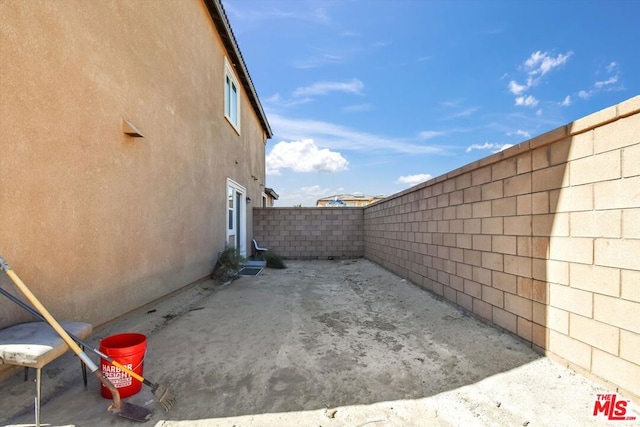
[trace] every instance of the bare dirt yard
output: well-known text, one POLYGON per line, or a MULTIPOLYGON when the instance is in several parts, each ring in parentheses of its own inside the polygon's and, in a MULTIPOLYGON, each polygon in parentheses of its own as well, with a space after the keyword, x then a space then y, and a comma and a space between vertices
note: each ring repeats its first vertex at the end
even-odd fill
MULTIPOLYGON (((97 346, 100 339, 121 332, 140 332, 148 336, 148 350, 144 367, 145 378, 168 385, 177 398, 175 408, 165 413, 147 388, 127 400, 150 408, 155 413, 147 425, 159 427, 212 426, 370 426, 518 426, 607 425, 605 421, 592 415, 595 396, 608 390, 543 357, 512 336, 470 317, 460 310, 365 259, 326 261, 289 261, 287 270, 266 269, 256 277, 243 277, 221 287, 204 280, 96 331, 91 341, 97 346)), ((57 426, 126 426, 135 424, 104 411, 110 402, 100 396, 97 380, 91 377, 88 391, 83 389, 76 358, 69 354, 45 368, 42 422, 57 426)), ((15 425, 33 423, 32 407, 34 387, 17 374, 0 386, 0 424, 15 425)))

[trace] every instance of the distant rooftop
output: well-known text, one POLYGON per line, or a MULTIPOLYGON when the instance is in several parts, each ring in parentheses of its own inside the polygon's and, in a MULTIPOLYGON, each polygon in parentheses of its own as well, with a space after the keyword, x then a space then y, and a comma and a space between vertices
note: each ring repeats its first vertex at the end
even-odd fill
POLYGON ((388 197, 385 195, 367 195, 360 193, 353 193, 351 194, 342 194, 334 195, 323 198, 317 200, 316 206, 363 206, 388 197))
POLYGON ((266 193, 264 194, 270 195, 273 199, 277 200, 279 197, 279 195, 271 188, 266 187, 264 191, 266 193))

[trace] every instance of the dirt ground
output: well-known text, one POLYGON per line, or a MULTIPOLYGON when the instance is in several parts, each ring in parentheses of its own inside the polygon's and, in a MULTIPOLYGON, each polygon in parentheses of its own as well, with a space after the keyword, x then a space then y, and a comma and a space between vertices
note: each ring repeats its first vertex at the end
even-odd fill
MULTIPOLYGON (((222 287, 205 280, 94 332, 91 342, 97 347, 100 339, 121 332, 141 332, 149 338, 143 375, 152 381, 167 384, 178 399, 174 409, 165 413, 147 388, 127 400, 153 410, 153 418, 145 424, 157 427, 214 426, 371 426, 508 426, 608 425, 605 421, 592 415, 595 395, 610 391, 542 357, 517 339, 479 321, 365 259, 334 261, 289 261, 287 270, 265 270, 258 276, 240 278, 222 287)), ((136 424, 105 412, 110 401, 100 397, 98 381, 92 377, 85 392, 75 357, 70 353, 44 368, 42 422, 56 426, 127 426, 136 424)), ((17 374, 0 386, 0 424, 13 426, 33 423, 32 405, 35 387, 17 374)), ((635 406, 632 414, 640 419, 635 406)), ((637 423, 617 423, 626 426, 637 423)))

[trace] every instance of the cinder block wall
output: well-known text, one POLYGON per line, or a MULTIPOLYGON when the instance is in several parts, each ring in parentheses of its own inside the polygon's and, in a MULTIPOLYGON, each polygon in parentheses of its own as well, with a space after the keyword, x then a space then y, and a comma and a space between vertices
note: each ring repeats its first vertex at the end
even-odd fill
POLYGON ((364 237, 363 208, 339 207, 329 208, 253 208, 254 227, 253 233, 260 246, 264 246, 285 258, 292 259, 299 259, 356 258, 364 256, 364 237))
POLYGON ((640 96, 584 118, 364 208, 365 257, 528 341, 535 347, 577 370, 604 380, 636 398, 640 395, 640 205, 640 96))

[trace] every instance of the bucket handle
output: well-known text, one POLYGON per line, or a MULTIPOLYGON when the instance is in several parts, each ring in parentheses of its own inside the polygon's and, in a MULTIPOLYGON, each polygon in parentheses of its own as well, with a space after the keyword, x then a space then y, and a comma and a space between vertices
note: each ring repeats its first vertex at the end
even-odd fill
POLYGON ((138 369, 142 364, 144 361, 145 360, 148 349, 149 348, 146 348, 142 358, 138 364, 134 367, 131 369, 134 371, 138 369))

